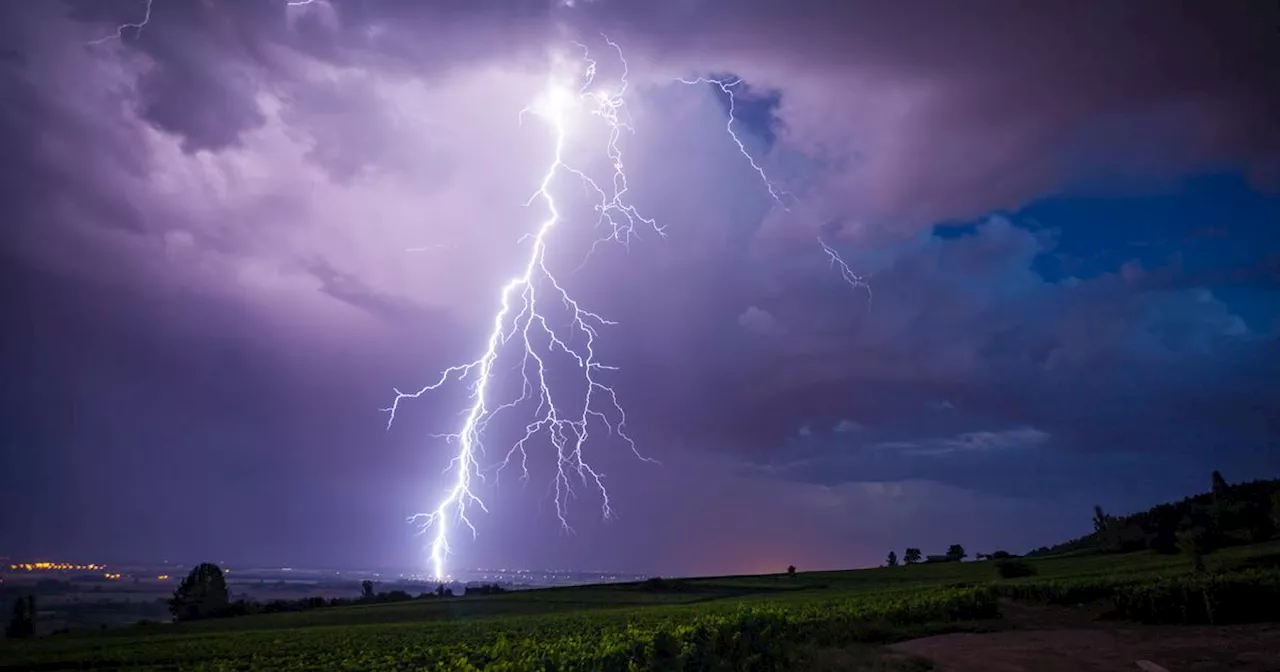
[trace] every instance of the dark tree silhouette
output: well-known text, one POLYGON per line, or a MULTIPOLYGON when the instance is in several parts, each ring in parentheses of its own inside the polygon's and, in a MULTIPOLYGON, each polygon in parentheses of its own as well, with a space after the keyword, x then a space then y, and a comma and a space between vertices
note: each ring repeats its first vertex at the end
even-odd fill
POLYGON ((787 571, 788 575, 794 575, 797 571, 795 565, 792 565, 788 566, 787 571))
POLYGON ((1205 552, 1227 547, 1260 542, 1272 538, 1280 528, 1280 503, 1272 499, 1280 496, 1280 479, 1226 483, 1219 472, 1211 478, 1214 489, 1122 516, 1111 516, 1094 507, 1094 530, 1088 535, 1052 546, 1033 550, 1030 555, 1047 555, 1095 550, 1126 552, 1148 549, 1169 554, 1181 552, 1177 532, 1201 527, 1203 537, 1200 543, 1205 552))
POLYGON ((20 597, 15 601, 10 622, 6 628, 6 638, 13 639, 29 638, 34 636, 36 623, 36 613, 35 598, 32 594, 24 597, 20 597))
POLYGON ((904 555, 904 562, 908 565, 917 564, 921 562, 922 556, 922 551, 918 548, 906 548, 904 555))
POLYGON ((946 557, 950 560, 955 561, 959 561, 966 557, 966 552, 962 545, 958 544, 953 544, 947 549, 946 557))
POLYGON ((1036 574, 1036 570, 1034 566, 1025 561, 1010 559, 995 560, 995 565, 999 578, 1008 579, 1032 576, 1036 574))
POLYGON ((1120 534, 1123 527, 1123 521, 1105 512, 1099 505, 1095 505, 1094 510, 1093 523, 1094 533, 1098 541, 1099 548, 1105 551, 1121 550, 1120 534))
POLYGON ((898 566, 898 558, 896 552, 890 551, 887 557, 886 566, 890 567, 894 567, 898 566))
POLYGON ((1108 522, 1111 517, 1107 514, 1105 512, 1099 504, 1094 506, 1093 526, 1094 532, 1100 535, 1105 532, 1108 522))
POLYGON ((1178 550, 1191 560, 1193 571, 1200 572, 1205 570, 1204 560, 1203 558, 1206 551, 1205 534, 1203 528, 1195 527, 1190 527, 1177 531, 1176 536, 1178 550))
POLYGON ((185 621, 216 617, 222 615, 229 606, 229 596, 224 574, 216 564, 202 563, 193 569, 175 591, 169 602, 170 611, 176 621, 185 621))
POLYGON ((1229 486, 1218 470, 1212 471, 1212 494, 1216 496, 1224 495, 1228 490, 1229 486))
POLYGON ((367 600, 371 600, 375 597, 374 584, 371 580, 364 580, 361 584, 361 598, 367 600))
POLYGON ((1275 491, 1271 496, 1270 517, 1276 530, 1280 530, 1280 491, 1275 491))

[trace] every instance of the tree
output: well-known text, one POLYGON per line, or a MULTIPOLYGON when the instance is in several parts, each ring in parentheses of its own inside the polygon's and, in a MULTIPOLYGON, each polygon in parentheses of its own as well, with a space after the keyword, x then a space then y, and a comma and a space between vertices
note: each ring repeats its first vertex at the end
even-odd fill
POLYGON ((1119 550, 1120 545, 1121 521, 1114 516, 1108 514, 1098 505, 1094 506, 1093 525, 1099 548, 1105 551, 1119 550))
POLYGON ((894 567, 898 566, 898 558, 896 552, 890 551, 887 557, 886 566, 890 567, 894 567))
POLYGON ((216 617, 223 614, 229 604, 229 595, 223 571, 214 563, 202 563, 192 570, 175 591, 169 602, 170 611, 176 621, 185 621, 216 617))
POLYGON ((1100 505, 1094 505, 1093 527, 1094 531, 1100 538, 1106 530, 1109 521, 1111 517, 1104 511, 1100 505))
POLYGON ((371 580, 364 580, 361 584, 361 598, 367 600, 371 600, 375 597, 374 584, 371 580))
POLYGON ((6 638, 13 639, 29 638, 35 635, 36 615, 35 597, 31 595, 17 598, 14 604, 11 620, 6 629, 6 638))
POLYGON ((1280 530, 1280 490, 1272 493, 1271 498, 1271 507, 1270 515, 1275 526, 1275 529, 1280 530))
POLYGON ((795 566, 794 565, 790 565, 787 569, 787 574, 790 575, 795 575, 795 574, 797 570, 795 566))
POLYGON ((1218 470, 1212 471, 1212 493, 1215 497, 1219 497, 1225 495, 1229 487, 1225 480, 1218 470))
POLYGON ((1180 552, 1191 560, 1193 571, 1200 572, 1205 570, 1203 557, 1206 551, 1205 536, 1204 529, 1199 527, 1185 527, 1176 533, 1177 545, 1180 552))
POLYGON ((947 558, 952 561, 960 561, 967 555, 962 545, 958 544, 952 544, 948 549, 946 553, 947 558))
POLYGON ((906 565, 918 564, 922 558, 922 551, 918 548, 906 548, 904 555, 904 561, 906 565))

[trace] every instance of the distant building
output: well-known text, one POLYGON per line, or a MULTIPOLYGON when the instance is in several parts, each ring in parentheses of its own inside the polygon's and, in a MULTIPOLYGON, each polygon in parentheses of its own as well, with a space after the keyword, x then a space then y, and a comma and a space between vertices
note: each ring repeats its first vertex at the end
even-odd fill
POLYGON ((946 555, 927 555, 925 562, 928 563, 937 563, 954 562, 956 559, 946 555))

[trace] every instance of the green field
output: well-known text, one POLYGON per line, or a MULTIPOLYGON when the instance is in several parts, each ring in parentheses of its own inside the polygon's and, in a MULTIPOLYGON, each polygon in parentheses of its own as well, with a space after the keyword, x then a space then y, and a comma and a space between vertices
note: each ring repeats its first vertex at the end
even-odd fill
POLYGON ((472 597, 421 599, 403 603, 341 607, 174 624, 158 624, 0 644, 0 670, 108 669, 187 670, 634 669, 786 669, 799 651, 865 642, 880 643, 924 633, 969 628, 998 616, 998 595, 1063 602, 1079 598, 1113 597, 1137 616, 1157 607, 1186 619, 1204 617, 1184 608, 1187 600, 1211 605, 1209 619, 1250 620, 1233 605, 1240 594, 1280 596, 1280 574, 1263 566, 1280 556, 1280 542, 1224 549, 1207 557, 1209 577, 1190 578, 1185 557, 1142 553, 1029 559, 1036 576, 999 582, 992 562, 950 563, 850 571, 689 579, 648 586, 641 584, 561 588, 472 597))

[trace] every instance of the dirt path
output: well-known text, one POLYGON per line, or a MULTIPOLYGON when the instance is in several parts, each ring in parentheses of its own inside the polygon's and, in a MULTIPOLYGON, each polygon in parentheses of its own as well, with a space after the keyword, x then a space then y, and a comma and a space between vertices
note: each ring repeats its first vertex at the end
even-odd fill
POLYGON ((1115 671, 1136 672, 1185 671, 1280 672, 1280 624, 1214 627, 1210 626, 1146 626, 1094 620, 1096 615, 1087 611, 1006 603, 1002 605, 1010 631, 976 634, 961 633, 935 636, 903 642, 889 648, 898 652, 922 656, 933 661, 938 672, 1088 672, 1115 671))

